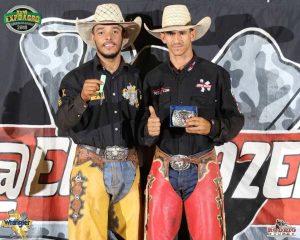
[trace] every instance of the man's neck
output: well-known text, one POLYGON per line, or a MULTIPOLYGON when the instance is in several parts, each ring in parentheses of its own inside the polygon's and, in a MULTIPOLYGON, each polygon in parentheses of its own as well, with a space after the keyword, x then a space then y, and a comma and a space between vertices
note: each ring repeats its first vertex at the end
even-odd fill
POLYGON ((101 55, 97 53, 97 55, 101 64, 108 72, 113 73, 118 69, 121 62, 121 55, 119 54, 114 58, 106 58, 101 55))
POLYGON ((170 54, 170 60, 174 67, 178 70, 182 70, 186 65, 193 57, 193 52, 190 53, 185 55, 179 56, 175 56, 170 54))

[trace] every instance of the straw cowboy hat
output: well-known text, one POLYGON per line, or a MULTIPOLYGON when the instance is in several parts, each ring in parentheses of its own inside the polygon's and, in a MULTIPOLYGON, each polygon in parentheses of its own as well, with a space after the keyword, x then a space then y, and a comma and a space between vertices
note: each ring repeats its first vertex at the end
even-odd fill
POLYGON ((145 29, 152 35, 155 37, 160 39, 160 33, 164 32, 173 31, 179 31, 191 29, 195 29, 196 34, 195 36, 195 40, 196 40, 202 37, 208 30, 211 24, 211 19, 210 17, 206 17, 201 20, 196 24, 195 25, 191 24, 191 17, 190 13, 188 9, 185 5, 170 5, 165 7, 163 11, 162 22, 162 28, 158 29, 151 30, 148 28, 146 24, 144 24, 145 29))
POLYGON ((122 48, 123 49, 131 45, 135 40, 140 32, 141 26, 142 21, 140 17, 136 17, 133 21, 125 22, 120 9, 118 5, 110 3, 106 4, 98 5, 96 9, 95 14, 90 17, 94 20, 90 21, 76 19, 76 26, 79 34, 83 41, 87 44, 95 48, 96 47, 91 35, 93 27, 98 24, 116 24, 122 26, 126 33, 123 39, 122 48))

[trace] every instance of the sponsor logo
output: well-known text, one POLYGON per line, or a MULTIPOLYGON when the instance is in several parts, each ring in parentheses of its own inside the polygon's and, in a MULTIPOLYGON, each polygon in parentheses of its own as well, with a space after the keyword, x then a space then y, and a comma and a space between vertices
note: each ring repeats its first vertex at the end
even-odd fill
POLYGON ((196 61, 193 61, 190 65, 187 70, 188 72, 192 70, 194 68, 196 61))
POLYGON ((26 236, 32 225, 32 221, 28 219, 28 215, 25 213, 19 214, 19 212, 15 210, 10 210, 8 213, 9 217, 5 220, 2 221, 0 226, 2 227, 9 228, 13 231, 13 234, 17 236, 23 238, 21 239, 26 239, 26 236))
POLYGON ((4 16, 4 24, 12 31, 19 34, 23 34, 34 31, 41 22, 41 16, 36 10, 31 7, 24 5, 19 5, 10 9, 4 16))
POLYGON ((288 223, 283 220, 279 219, 277 219, 275 224, 274 227, 268 227, 267 230, 267 236, 295 236, 296 234, 296 227, 295 227, 288 225, 288 223))
POLYGON ((153 95, 162 95, 160 94, 170 92, 170 88, 166 87, 168 88, 163 88, 155 89, 151 92, 153 92, 153 95))
POLYGON ((196 84, 196 87, 201 89, 201 92, 210 91, 212 87, 211 83, 209 82, 211 81, 204 81, 202 78, 201 80, 200 78, 199 83, 196 84))
POLYGON ((137 108, 139 107, 138 95, 138 91, 135 85, 131 85, 130 83, 130 85, 123 89, 122 91, 122 95, 125 99, 129 100, 129 104, 137 108))

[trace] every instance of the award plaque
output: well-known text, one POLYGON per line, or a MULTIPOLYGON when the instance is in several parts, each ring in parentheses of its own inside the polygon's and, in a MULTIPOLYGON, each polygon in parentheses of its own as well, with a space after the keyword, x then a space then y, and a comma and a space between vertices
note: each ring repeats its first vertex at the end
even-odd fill
POLYGON ((170 127, 185 127, 185 122, 187 118, 191 118, 192 117, 197 116, 197 106, 183 106, 171 105, 170 108, 170 127))

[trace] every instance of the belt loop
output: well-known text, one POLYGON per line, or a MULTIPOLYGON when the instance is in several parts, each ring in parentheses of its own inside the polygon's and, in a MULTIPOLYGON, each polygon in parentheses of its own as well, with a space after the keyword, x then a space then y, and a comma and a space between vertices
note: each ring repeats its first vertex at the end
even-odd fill
POLYGON ((169 180, 169 161, 163 161, 164 170, 163 168, 163 170, 165 178, 168 178, 169 180))

